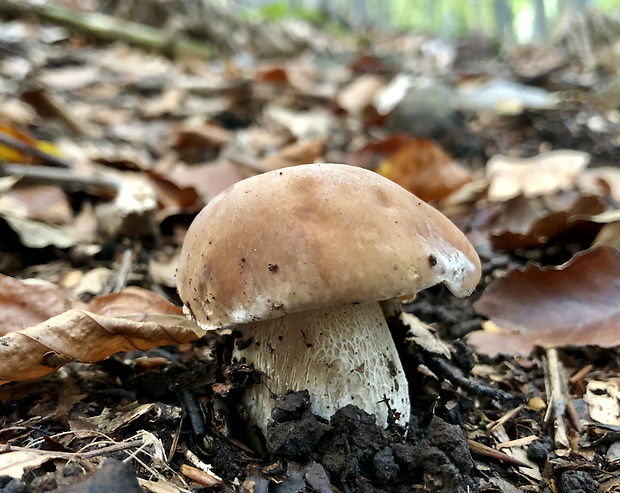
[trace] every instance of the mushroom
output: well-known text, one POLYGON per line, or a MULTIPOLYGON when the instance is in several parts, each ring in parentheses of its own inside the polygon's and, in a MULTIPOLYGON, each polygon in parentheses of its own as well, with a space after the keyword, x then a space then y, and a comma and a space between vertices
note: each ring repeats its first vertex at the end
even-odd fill
POLYGON ((271 396, 291 390, 308 390, 312 400, 312 412, 325 418, 350 403, 376 416, 378 425, 387 426, 390 409, 400 425, 406 425, 410 417, 410 399, 405 374, 379 302, 408 295, 442 282, 458 297, 472 292, 480 278, 480 260, 463 233, 442 214, 395 183, 365 169, 341 164, 314 164, 276 170, 238 182, 214 198, 197 216, 185 236, 177 276, 178 289, 186 314, 207 331, 236 325, 237 341, 233 356, 255 365, 265 375, 261 383, 248 390, 243 398, 252 421, 265 432, 273 405, 271 396))

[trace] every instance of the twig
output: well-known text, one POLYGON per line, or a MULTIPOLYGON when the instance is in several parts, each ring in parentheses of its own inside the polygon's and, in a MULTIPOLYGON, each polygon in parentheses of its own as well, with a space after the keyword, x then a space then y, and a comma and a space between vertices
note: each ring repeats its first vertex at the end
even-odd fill
POLYGON ((564 415, 566 411, 566 404, 568 392, 565 381, 563 365, 559 359, 557 348, 550 348, 546 350, 546 357, 544 361, 545 378, 547 398, 547 409, 544 418, 544 424, 547 426, 553 422, 555 434, 554 439, 556 446, 560 446, 569 447, 569 442, 566 421, 564 415))
POLYGON ((104 14, 93 12, 82 12, 64 7, 60 5, 48 2, 43 3, 30 0, 0 0, 0 13, 12 15, 30 16, 34 15, 45 21, 52 22, 99 39, 114 42, 123 42, 146 49, 169 53, 175 56, 190 56, 204 59, 212 57, 212 51, 208 44, 183 36, 176 36, 171 40, 162 30, 134 22, 124 21, 104 14))
POLYGON ((0 176, 21 176, 24 182, 56 185, 68 191, 82 190, 91 188, 113 196, 117 194, 120 185, 119 181, 111 178, 100 176, 87 176, 79 174, 72 170, 55 167, 45 166, 30 166, 15 164, 4 163, 0 162, 0 176))
POLYGON ((195 436, 199 440, 206 435, 205 428, 204 419, 198 402, 195 396, 187 389, 182 389, 181 394, 182 401, 186 412, 189 418, 192 430, 195 436))
POLYGON ((429 356, 430 363, 435 367, 435 372, 440 374, 448 380, 456 385, 477 395, 481 395, 499 400, 501 402, 507 402, 515 399, 511 394, 502 390, 493 388, 480 383, 475 380, 463 376, 460 370, 450 365, 447 361, 440 357, 433 356, 429 356))
MULTIPOLYGON (((143 440, 135 440, 130 442, 120 443, 104 447, 100 449, 94 450, 87 452, 77 452, 73 453, 69 452, 53 452, 54 456, 60 458, 72 459, 76 458, 83 459, 88 459, 104 455, 108 455, 116 452, 138 447, 139 447, 143 444, 143 440)), ((52 452, 25 447, 9 446, 7 452, 16 451, 26 451, 44 454, 52 452)))
POLYGON ((497 449, 508 448, 515 447, 515 446, 519 447, 530 444, 538 439, 539 437, 535 435, 531 435, 524 437, 504 442, 498 443, 496 446, 497 449))
POLYGON ((71 168, 71 163, 43 151, 26 143, 8 135, 5 133, 0 131, 0 144, 10 147, 28 155, 40 158, 47 162, 49 165, 64 168, 71 168))
POLYGON ((117 278, 115 285, 111 293, 117 293, 123 289, 126 286, 128 277, 131 270, 132 262, 134 253, 134 249, 131 245, 125 249, 122 256, 117 278))
POLYGON ((511 419, 519 413, 524 407, 524 405, 521 405, 516 408, 506 413, 499 419, 487 425, 486 430, 487 434, 492 433, 494 429, 501 425, 502 425, 511 419))
POLYGON ((531 468, 532 466, 515 458, 508 455, 503 452, 479 443, 473 440, 469 439, 468 444, 471 451, 476 453, 508 463, 516 466, 523 467, 531 468))

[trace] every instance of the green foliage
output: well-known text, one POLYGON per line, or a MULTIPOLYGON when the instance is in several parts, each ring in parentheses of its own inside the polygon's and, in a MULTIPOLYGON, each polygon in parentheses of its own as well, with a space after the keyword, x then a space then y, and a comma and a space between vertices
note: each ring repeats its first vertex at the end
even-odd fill
POLYGON ((276 21, 288 18, 294 18, 308 21, 314 23, 320 23, 325 21, 326 17, 324 13, 318 10, 302 8, 297 8, 291 4, 291 2, 284 0, 278 0, 265 5, 258 9, 258 16, 267 20, 276 21))

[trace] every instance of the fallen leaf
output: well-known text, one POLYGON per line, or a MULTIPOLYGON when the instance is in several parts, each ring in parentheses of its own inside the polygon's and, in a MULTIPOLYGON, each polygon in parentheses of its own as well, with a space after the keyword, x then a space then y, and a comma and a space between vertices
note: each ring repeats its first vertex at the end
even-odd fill
POLYGON ((590 160, 590 155, 586 153, 572 150, 558 150, 541 154, 531 158, 515 158, 498 155, 490 159, 487 164, 487 176, 489 183, 488 198, 492 201, 506 201, 521 194, 528 198, 551 194, 569 189, 573 187, 579 174, 586 168, 590 160))
POLYGON ((620 426, 620 404, 619 406, 620 392, 619 383, 618 379, 611 379, 608 381, 591 381, 587 383, 585 399, 588 405, 588 409, 590 418, 598 423, 615 426, 620 426))
POLYGON ((97 297, 92 299, 86 307, 91 312, 109 317, 118 317, 141 313, 150 315, 157 314, 183 316, 182 308, 171 303, 162 296, 151 291, 135 286, 129 286, 117 293, 97 297))
POLYGON ((480 353, 491 355, 503 354, 518 355, 528 355, 534 347, 596 346, 606 348, 620 345, 620 251, 602 245, 576 255, 568 262, 558 267, 541 268, 531 263, 524 268, 511 271, 491 284, 474 305, 474 310, 490 318, 485 328, 494 329, 471 332, 466 339, 480 353))
POLYGON ((289 79, 287 71, 284 67, 278 66, 272 66, 270 67, 263 67, 257 70, 254 76, 254 80, 259 83, 280 84, 289 84, 289 79))
POLYGON ((385 86, 385 82, 383 78, 372 74, 367 74, 359 77, 349 84, 341 89, 336 96, 336 103, 349 114, 366 121, 371 117, 376 117, 377 112, 374 106, 374 99, 379 90, 385 86))
POLYGON ((153 281, 153 282, 172 288, 176 288, 176 271, 180 255, 180 248, 173 255, 167 258, 163 258, 161 259, 152 257, 149 261, 149 273, 153 281))
POLYGON ((190 164, 196 164, 211 161, 217 157, 221 149, 231 141, 232 137, 231 132, 217 125, 205 123, 201 123, 182 127, 177 130, 172 147, 178 151, 180 161, 190 164))
POLYGON ((117 352, 135 350, 144 350, 163 345, 184 343, 196 340, 195 325, 184 316, 159 314, 139 314, 123 317, 107 317, 76 309, 72 309, 62 314, 51 318, 42 323, 29 328, 7 334, 0 339, 0 359, 4 362, 0 371, 0 384, 17 381, 37 378, 49 374, 70 361, 89 363, 100 361, 117 352))
POLYGON ((400 319, 409 329, 406 335, 406 340, 410 340, 425 350, 432 353, 439 354, 449 359, 451 359, 450 351, 446 344, 441 341, 433 332, 429 326, 413 315, 405 312, 401 312, 400 319))
POLYGON ((411 143, 405 146, 381 164, 377 170, 378 173, 402 186, 426 202, 441 200, 473 179, 470 172, 452 158, 429 139, 414 139, 411 143))
POLYGON ((540 198, 527 199, 522 194, 501 204, 502 212, 495 219, 496 227, 491 227, 490 241, 495 249, 509 251, 519 248, 535 248, 572 231, 578 236, 588 232, 595 234, 599 227, 581 218, 596 215, 604 211, 604 204, 596 197, 576 197, 571 205, 564 210, 550 210, 548 202, 540 198))
POLYGON ((579 177, 581 186, 583 186, 586 190, 594 185, 598 185, 598 191, 601 187, 605 193, 611 196, 616 203, 620 206, 620 169, 613 167, 601 167, 587 170, 579 177))
POLYGON ((267 156, 260 161, 260 165, 268 171, 302 164, 310 164, 316 162, 322 155, 325 144, 325 139, 313 139, 311 140, 299 141, 289 145, 267 156))
POLYGON ((51 283, 35 279, 21 280, 0 274, 0 335, 2 335, 34 325, 63 312, 69 308, 70 303, 65 292, 57 286, 51 283))
POLYGON ((68 458, 68 454, 60 452, 46 451, 31 449, 33 450, 22 450, 0 454, 0 476, 8 476, 14 478, 21 479, 24 473, 28 469, 34 469, 53 459, 64 459, 68 458))
POLYGON ((49 185, 22 185, 18 183, 8 191, 4 195, 0 196, 0 212, 7 212, 20 215, 25 218, 50 224, 63 225, 69 224, 73 218, 73 212, 66 194, 61 188, 49 185))
POLYGON ((25 218, 20 215, 7 212, 0 212, 0 215, 19 236, 21 243, 26 247, 38 249, 52 245, 60 249, 65 249, 76 245, 83 240, 71 232, 69 228, 65 228, 25 218))
MULTIPOLYGON (((94 298, 86 307, 89 311, 79 308, 71 309, 28 328, 7 332, 0 340, 0 360, 4 363, 0 369, 0 385, 12 381, 27 380, 47 375, 70 361, 78 361, 86 363, 99 361, 117 352, 132 350, 145 350, 162 345, 184 343, 198 339, 200 330, 184 316, 181 308, 170 303, 160 295, 138 287, 128 287, 118 293, 94 298)), ((19 304, 20 297, 12 300, 14 304, 19 304)), ((38 321, 46 314, 33 318, 38 321)), ((85 306, 79 302, 76 306, 85 306)))
POLYGON ((190 187, 196 190, 201 197, 202 201, 206 203, 218 194, 239 181, 245 178, 239 168, 228 161, 222 161, 207 164, 191 166, 180 163, 176 166, 168 173, 164 177, 182 190, 190 187))
POLYGON ((307 111, 297 112, 286 108, 275 106, 269 106, 263 111, 268 124, 270 120, 287 130, 299 141, 318 139, 327 139, 330 135, 332 127, 338 124, 336 118, 331 112, 326 109, 317 108, 307 111))
POLYGON ((348 164, 374 170, 379 166, 379 164, 406 146, 412 143, 415 139, 405 134, 393 134, 385 139, 375 142, 370 142, 355 152, 346 160, 348 164))

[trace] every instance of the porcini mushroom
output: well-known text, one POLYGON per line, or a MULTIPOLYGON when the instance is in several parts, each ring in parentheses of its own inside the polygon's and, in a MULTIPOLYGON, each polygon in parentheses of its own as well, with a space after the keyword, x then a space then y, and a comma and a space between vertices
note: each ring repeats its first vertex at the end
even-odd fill
POLYGON ((267 377, 246 393, 245 402, 253 422, 265 431, 274 401, 269 396, 291 390, 308 390, 312 400, 312 412, 327 419, 338 409, 351 403, 376 416, 378 425, 386 426, 390 408, 399 424, 407 425, 411 413, 407 381, 379 301, 409 295, 442 282, 457 296, 469 295, 480 279, 480 260, 465 236, 442 214, 401 187, 371 171, 347 165, 321 164, 299 166, 273 171, 241 181, 217 196, 199 213, 186 234, 178 270, 178 289, 186 313, 206 331, 235 325, 241 336, 233 355, 255 365, 267 377))

